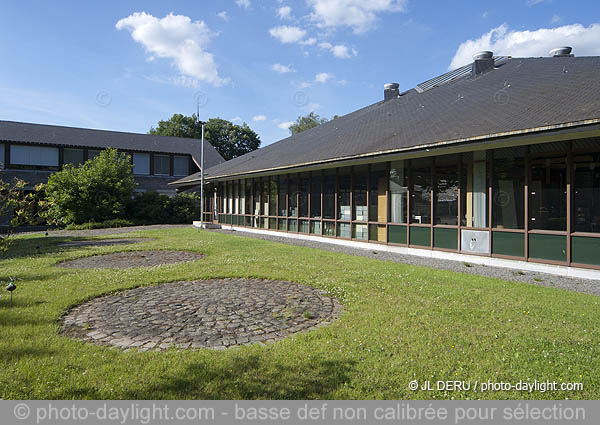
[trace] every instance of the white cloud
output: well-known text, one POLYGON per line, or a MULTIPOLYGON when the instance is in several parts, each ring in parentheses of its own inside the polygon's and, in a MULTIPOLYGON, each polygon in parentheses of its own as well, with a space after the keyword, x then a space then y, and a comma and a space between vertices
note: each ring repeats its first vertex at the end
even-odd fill
POLYGON ((222 11, 218 13, 217 12, 217 16, 224 20, 225 22, 229 21, 229 16, 226 11, 222 11))
POLYGON ((305 37, 306 31, 298 27, 292 26, 279 26, 270 29, 269 32, 271 36, 278 39, 282 43, 296 43, 300 41, 305 37))
POLYGON ((278 9, 277 14, 280 19, 290 19, 291 17, 291 11, 292 11, 291 7, 287 6, 283 6, 278 9))
POLYGON ((278 127, 279 128, 283 130, 289 130, 289 126, 290 127, 296 122, 292 121, 288 121, 286 122, 282 122, 277 125, 278 127))
POLYGON ((305 40, 302 40, 298 43, 305 46, 308 46, 316 44, 317 41, 316 38, 312 37, 305 40))
POLYGON ((554 14, 551 19, 552 24, 553 23, 557 23, 561 21, 561 17, 557 14, 554 14))
POLYGON ((372 28, 377 18, 377 13, 390 12, 400 12, 404 10, 408 0, 307 0, 308 4, 312 7, 312 12, 309 17, 320 27, 325 28, 334 28, 344 26, 352 28, 355 33, 362 33, 367 31, 372 28))
POLYGON ((250 8, 251 4, 250 0, 236 0, 236 3, 237 5, 246 9, 250 8))
POLYGON ((257 115, 252 117, 252 120, 256 122, 259 121, 264 121, 268 118, 264 115, 257 115))
POLYGON ((334 78, 334 75, 324 72, 322 73, 320 73, 315 76, 315 82, 321 83, 325 83, 329 81, 330 79, 334 78))
POLYGON ((160 19, 144 12, 137 12, 118 21, 115 27, 119 30, 125 29, 130 32, 133 39, 144 46, 147 52, 153 56, 161 58, 171 59, 183 77, 189 77, 218 86, 228 82, 219 76, 213 55, 205 50, 213 34, 202 20, 193 22, 188 16, 169 14, 160 19))
POLYGON ((350 58, 357 55, 358 52, 353 48, 351 49, 344 45, 333 45, 328 42, 321 42, 318 46, 323 49, 328 50, 332 53, 334 57, 343 59, 350 58))
POLYGON ((241 122, 242 121, 241 117, 237 116, 232 118, 228 121, 231 121, 233 123, 237 122, 241 122))
POLYGON ((531 6, 539 4, 544 2, 547 0, 527 0, 527 2, 526 2, 528 6, 531 6))
POLYGON ((573 54, 582 56, 589 55, 600 55, 600 24, 593 24, 587 27, 578 24, 574 24, 548 29, 540 29, 532 31, 519 31, 509 30, 507 25, 502 25, 491 30, 477 39, 464 41, 458 48, 448 69, 455 69, 472 61, 472 56, 479 51, 486 50, 493 51, 495 55, 509 55, 515 57, 534 57, 547 56, 552 48, 563 46, 573 46, 573 54))
POLYGON ((273 64, 271 68, 272 70, 282 74, 286 73, 295 72, 295 71, 292 67, 280 64, 281 63, 275 63, 277 64, 273 64))

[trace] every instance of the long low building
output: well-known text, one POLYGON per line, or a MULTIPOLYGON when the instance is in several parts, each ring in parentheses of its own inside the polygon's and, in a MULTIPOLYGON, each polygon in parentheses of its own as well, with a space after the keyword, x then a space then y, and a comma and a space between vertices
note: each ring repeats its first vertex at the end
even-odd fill
MULTIPOLYGON (((16 177, 25 181, 32 187, 40 183, 46 182, 51 173, 61 170, 64 164, 80 164, 98 155, 102 149, 114 148, 131 156, 134 174, 138 192, 155 191, 166 194, 175 194, 175 189, 169 183, 198 171, 201 162, 200 153, 200 141, 196 139, 78 128, 7 121, 0 121, 0 178, 8 182, 16 177)), ((205 143, 205 168, 212 167, 225 161, 210 143, 205 143)))
MULTIPOLYGON (((412 89, 400 92, 398 84, 386 84, 382 101, 206 170, 207 195, 204 219, 244 231, 265 232, 411 254, 600 279, 600 57, 574 57, 570 48, 559 48, 544 58, 494 57, 491 51, 476 54, 473 63, 425 82, 412 89)), ((199 185, 198 173, 172 183, 181 190, 199 185)))

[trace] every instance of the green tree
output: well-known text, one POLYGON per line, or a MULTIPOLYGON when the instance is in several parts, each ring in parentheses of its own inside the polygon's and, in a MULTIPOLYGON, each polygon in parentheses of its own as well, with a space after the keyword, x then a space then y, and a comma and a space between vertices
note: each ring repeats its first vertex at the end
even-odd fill
MULTIPOLYGON (((296 120, 289 128, 290 134, 294 135, 307 130, 315 127, 328 121, 328 119, 324 117, 321 117, 313 112, 311 112, 305 116, 299 116, 296 120)), ((335 118, 338 116, 334 116, 334 120, 335 118)))
MULTIPOLYGON (((205 140, 211 144, 221 155, 224 159, 228 160, 258 149, 261 142, 260 137, 245 123, 238 125, 234 124, 229 121, 218 118, 212 118, 207 121, 205 128, 205 140)), ((201 125, 198 121, 196 115, 188 116, 180 114, 174 114, 170 119, 163 121, 159 121, 158 126, 150 129, 149 134, 177 137, 197 138, 201 139, 201 125)))
POLYGON ((70 165, 65 165, 62 171, 50 175, 47 183, 38 187, 38 191, 43 192, 44 200, 39 202, 44 206, 44 215, 49 223, 61 225, 74 223, 79 224, 87 222, 101 222, 123 217, 125 213, 125 208, 133 194, 135 184, 129 155, 121 153, 114 149, 106 149, 97 157, 88 161, 77 167, 70 165))
MULTIPOLYGON (((14 226, 25 224, 35 225, 36 224, 41 224, 37 206, 38 200, 36 192, 29 191, 25 190, 28 183, 21 179, 15 178, 11 184, 0 179, 0 216, 11 217, 10 224, 14 226)), ((0 252, 6 251, 11 242, 10 235, 10 227, 6 233, 0 234, 0 252)))

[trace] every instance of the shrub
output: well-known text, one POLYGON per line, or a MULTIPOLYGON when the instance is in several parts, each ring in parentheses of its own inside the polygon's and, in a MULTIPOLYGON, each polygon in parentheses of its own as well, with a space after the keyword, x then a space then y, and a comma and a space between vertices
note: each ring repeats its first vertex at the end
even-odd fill
POLYGON ((137 225, 133 221, 125 219, 114 219, 98 223, 96 222, 91 222, 80 224, 71 224, 65 227, 66 230, 87 230, 105 228, 116 228, 133 226, 137 225))
POLYGON ((179 194, 173 197, 153 192, 137 193, 128 204, 126 211, 127 218, 132 220, 138 224, 178 224, 191 223, 191 221, 198 218, 200 213, 199 198, 194 194, 179 194))
POLYGON ((50 175, 47 184, 41 185, 40 190, 45 194, 45 200, 41 202, 45 207, 44 213, 48 223, 60 225, 94 222, 98 223, 124 217, 126 206, 132 196, 135 185, 129 156, 114 149, 106 149, 97 157, 77 167, 70 165, 65 165, 62 171, 50 175))

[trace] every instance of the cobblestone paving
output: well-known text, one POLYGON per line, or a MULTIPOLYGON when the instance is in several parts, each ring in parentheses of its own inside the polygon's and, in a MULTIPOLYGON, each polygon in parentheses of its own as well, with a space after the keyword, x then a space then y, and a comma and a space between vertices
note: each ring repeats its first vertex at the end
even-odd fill
POLYGON ((321 290, 289 282, 254 279, 213 279, 196 281, 171 283, 150 287, 141 287, 116 295, 97 298, 72 309, 63 319, 62 333, 97 344, 115 346, 123 349, 162 350, 174 347, 182 349, 198 349, 202 348, 223 349, 228 347, 255 343, 260 344, 269 343, 295 333, 316 328, 328 324, 337 318, 341 310, 341 304, 321 290))
POLYGON ((152 250, 154 251, 132 251, 99 255, 85 257, 60 263, 56 265, 60 267, 84 269, 110 268, 121 269, 139 267, 147 267, 184 262, 193 261, 203 258, 203 254, 193 252, 183 251, 152 250))
POLYGON ((62 247, 75 247, 98 246, 104 246, 123 245, 139 243, 144 242, 156 240, 153 238, 122 238, 120 239, 89 240, 70 241, 58 244, 62 247))

